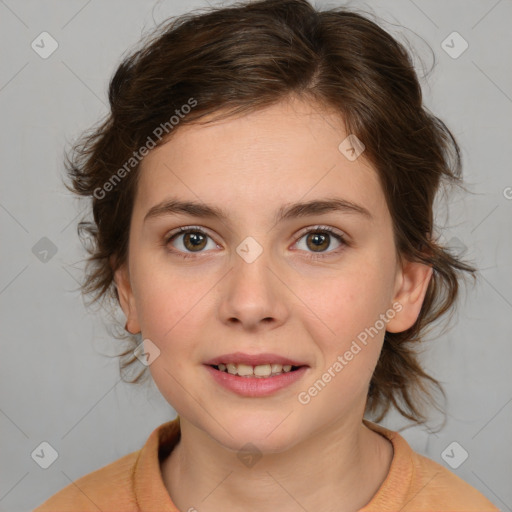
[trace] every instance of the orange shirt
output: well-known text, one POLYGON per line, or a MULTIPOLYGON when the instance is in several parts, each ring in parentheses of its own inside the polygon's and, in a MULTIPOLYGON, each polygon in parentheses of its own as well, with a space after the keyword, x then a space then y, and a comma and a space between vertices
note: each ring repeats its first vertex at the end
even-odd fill
MULTIPOLYGON (((61 490, 38 507, 32 512, 94 512, 100 511, 133 512, 179 512, 168 493, 161 476, 159 454, 168 455, 179 439, 180 427, 179 418, 161 425, 152 432, 142 449, 127 455, 105 466, 82 477, 61 490)), ((499 512, 498 508, 477 490, 441 465, 413 451, 405 439, 398 433, 364 419, 365 425, 389 439, 393 445, 394 453, 389 472, 385 480, 372 499, 360 512, 499 512)))

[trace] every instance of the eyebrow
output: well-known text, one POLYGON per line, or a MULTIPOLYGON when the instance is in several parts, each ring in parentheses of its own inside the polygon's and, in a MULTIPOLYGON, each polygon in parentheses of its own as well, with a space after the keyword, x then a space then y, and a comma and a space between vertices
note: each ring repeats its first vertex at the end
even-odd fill
MULTIPOLYGON (((367 209, 360 205, 344 199, 338 198, 327 198, 314 200, 307 202, 298 202, 285 205, 277 210, 274 220, 275 223, 291 219, 336 212, 361 215, 369 220, 373 220, 373 217, 367 209)), ((174 214, 184 214, 200 218, 207 218, 216 219, 223 222, 227 222, 230 216, 226 211, 219 207, 191 201, 183 201, 173 198, 169 198, 157 204, 149 209, 144 218, 144 222, 149 219, 174 214)))

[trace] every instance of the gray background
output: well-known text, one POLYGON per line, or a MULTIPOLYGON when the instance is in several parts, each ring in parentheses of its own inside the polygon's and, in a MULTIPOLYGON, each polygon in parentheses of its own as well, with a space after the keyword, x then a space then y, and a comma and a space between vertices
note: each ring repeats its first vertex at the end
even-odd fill
MULTIPOLYGON (((104 357, 116 352, 115 340, 110 339, 97 312, 86 310, 77 288, 84 254, 75 232, 83 208, 62 185, 64 147, 106 112, 108 82, 123 53, 157 22, 206 3, 178 1, 28 1, 0 0, 0 38, 2 58, 0 72, 1 173, 0 214, 2 263, 0 273, 1 342, 0 425, 1 430, 0 511, 30 510, 72 481, 141 447, 154 428, 175 415, 151 381, 149 387, 125 384, 120 379, 116 358, 104 357), (60 455, 48 469, 41 469, 30 456, 43 440, 51 444, 60 455), (42 59, 30 46, 42 31, 48 31, 60 46, 48 59, 42 59), (34 247, 45 236, 58 250, 43 257, 34 247)), ((428 371, 444 383, 448 398, 448 422, 442 431, 430 435, 425 427, 411 427, 400 431, 414 449, 443 465, 478 489, 503 510, 512 510, 511 466, 512 436, 512 380, 510 376, 512 318, 512 220, 511 126, 512 98, 510 64, 512 4, 511 0, 460 1, 390 0, 349 4, 373 12, 387 21, 383 26, 402 40, 406 37, 419 56, 418 69, 421 74, 432 65, 431 45, 437 65, 424 83, 425 100, 430 109, 444 120, 462 145, 465 177, 474 194, 452 196, 449 209, 440 209, 439 224, 444 227, 443 238, 462 251, 480 267, 479 283, 463 297, 451 330, 427 344, 423 359, 428 371), (453 440, 470 454, 466 461, 453 470, 440 455, 453 440), (440 44, 455 30, 470 44, 457 59, 448 55, 440 44)), ((381 423, 397 430, 410 424, 393 414, 381 423)), ((457 51, 461 41, 448 42, 457 51)), ((463 452, 455 448, 455 459, 463 452)))

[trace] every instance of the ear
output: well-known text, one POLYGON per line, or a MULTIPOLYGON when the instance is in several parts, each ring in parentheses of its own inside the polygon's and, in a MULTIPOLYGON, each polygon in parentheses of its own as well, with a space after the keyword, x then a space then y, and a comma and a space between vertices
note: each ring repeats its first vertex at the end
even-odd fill
POLYGON ((128 265, 125 263, 114 272, 114 281, 117 289, 120 305, 126 317, 126 330, 133 334, 138 334, 141 330, 139 323, 134 297, 129 276, 128 265))
POLYGON ((397 309, 397 313, 394 318, 389 321, 386 326, 386 330, 390 332, 402 332, 412 327, 418 318, 433 271, 431 266, 418 262, 413 262, 405 260, 401 267, 397 273, 395 284, 395 295, 393 302, 398 302, 401 306, 401 310, 397 309))

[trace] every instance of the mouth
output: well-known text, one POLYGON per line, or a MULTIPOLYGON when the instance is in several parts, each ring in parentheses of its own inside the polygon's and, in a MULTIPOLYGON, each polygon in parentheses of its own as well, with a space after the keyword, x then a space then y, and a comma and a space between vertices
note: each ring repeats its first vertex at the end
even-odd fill
POLYGON ((222 355, 203 363, 215 383, 236 394, 245 397, 266 397, 279 392, 285 388, 295 385, 308 374, 309 365, 296 360, 270 353, 256 354, 249 354, 239 352, 235 353, 222 355))
POLYGON ((296 371, 305 365, 296 365, 272 363, 260 364, 255 366, 241 363, 220 363, 216 365, 208 365, 217 371, 248 378, 266 378, 279 376, 285 373, 288 373, 296 371))

